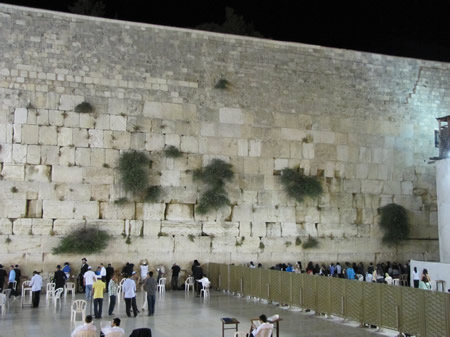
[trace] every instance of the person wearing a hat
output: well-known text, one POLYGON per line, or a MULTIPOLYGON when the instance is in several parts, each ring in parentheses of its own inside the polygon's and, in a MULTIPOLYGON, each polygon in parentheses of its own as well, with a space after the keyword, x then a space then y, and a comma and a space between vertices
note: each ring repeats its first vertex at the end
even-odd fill
POLYGON ((0 291, 3 291, 6 277, 7 277, 7 273, 3 266, 3 265, 0 264, 0 291))
POLYGON ((84 274, 88 271, 88 267, 87 260, 88 259, 84 258, 82 260, 82 265, 80 270, 79 279, 79 283, 82 289, 82 291, 80 292, 84 293, 85 291, 84 278, 84 274))
POLYGON ((126 313, 128 317, 131 317, 131 306, 133 309, 134 317, 136 317, 139 313, 136 302, 136 284, 133 278, 131 276, 130 278, 128 274, 124 275, 126 279, 122 286, 124 299, 125 299, 126 309, 126 313))
POLYGON ((173 263, 173 265, 171 269, 172 271, 171 286, 172 290, 178 290, 178 279, 181 268, 175 263, 173 263))
POLYGON ((102 315, 102 308, 104 293, 104 291, 106 287, 105 283, 102 280, 102 276, 100 275, 96 275, 97 279, 93 285, 94 296, 94 315, 96 319, 100 319, 102 315))
POLYGON ((42 278, 39 273, 38 271, 33 271, 33 276, 31 280, 30 285, 32 289, 32 304, 33 308, 37 308, 39 305, 41 289, 42 289, 42 278))
POLYGON ((57 265, 57 270, 54 275, 55 289, 62 288, 64 288, 64 286, 66 279, 66 274, 61 270, 61 266, 59 265, 57 265))
POLYGON ((62 270, 64 272, 66 276, 66 280, 68 280, 70 278, 71 270, 69 262, 65 262, 64 265, 64 266, 62 270))
POLYGON ((91 266, 88 266, 88 270, 87 271, 84 275, 83 277, 84 279, 84 283, 86 295, 86 301, 90 300, 92 297, 92 289, 93 285, 97 279, 96 280, 96 275, 92 270, 91 266))

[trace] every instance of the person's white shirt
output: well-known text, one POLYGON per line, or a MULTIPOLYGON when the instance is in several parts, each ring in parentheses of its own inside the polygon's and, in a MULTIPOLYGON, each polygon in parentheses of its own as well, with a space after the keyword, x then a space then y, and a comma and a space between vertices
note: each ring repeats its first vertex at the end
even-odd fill
POLYGON ((104 337, 108 337, 109 332, 110 333, 114 333, 118 332, 122 334, 122 336, 125 336, 125 332, 122 328, 115 326, 111 327, 105 327, 101 329, 102 333, 106 336, 104 337))
POLYGON ((92 270, 88 270, 84 275, 85 285, 93 285, 97 279, 96 276, 96 275, 92 270))
POLYGON ((32 278, 30 284, 31 287, 33 292, 40 291, 41 291, 42 287, 42 278, 39 274, 35 274, 32 278))
POLYGON ((373 280, 373 275, 370 273, 366 273, 366 282, 372 282, 373 280))
POLYGON ((92 322, 90 323, 84 323, 84 324, 79 326, 72 332, 71 337, 76 337, 77 334, 81 331, 86 331, 88 330, 95 331, 97 330, 95 326, 94 326, 92 322))
POLYGON ((134 280, 130 278, 127 278, 123 284, 122 287, 123 297, 126 298, 132 298, 136 296, 136 284, 134 280))
POLYGON ((413 280, 420 280, 419 273, 420 272, 416 272, 413 270, 412 274, 413 272, 413 280))
MULTIPOLYGON (((274 325, 266 322, 259 325, 258 328, 253 330, 252 333, 253 336, 257 337, 261 330, 268 329, 273 330, 274 325)), ((270 336, 271 334, 269 333, 268 335, 270 336)))
POLYGON ((100 275, 102 278, 105 277, 106 277, 106 269, 103 265, 101 268, 100 275))
POLYGON ((205 276, 202 276, 204 277, 197 281, 199 282, 204 286, 202 287, 206 287, 209 283, 210 285, 210 283, 209 279, 205 276))
POLYGON ((148 273, 148 265, 140 265, 140 267, 141 279, 145 279, 148 273))

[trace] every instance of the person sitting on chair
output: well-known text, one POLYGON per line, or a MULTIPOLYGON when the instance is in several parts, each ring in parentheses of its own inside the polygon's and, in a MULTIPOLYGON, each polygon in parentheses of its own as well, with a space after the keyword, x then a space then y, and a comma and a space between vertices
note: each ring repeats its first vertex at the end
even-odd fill
POLYGON ((111 323, 111 327, 104 327, 101 331, 104 337, 108 337, 108 334, 113 333, 121 333, 121 337, 125 335, 125 333, 124 329, 120 328, 120 324, 121 322, 120 318, 114 318, 111 323))
POLYGON ((91 315, 87 315, 85 319, 85 323, 84 324, 79 326, 72 332, 71 337, 77 337, 78 333, 82 331, 85 331, 90 330, 95 332, 96 331, 96 327, 93 324, 93 318, 91 315))
POLYGON ((263 314, 259 316, 259 319, 260 323, 257 327, 252 321, 252 325, 250 329, 250 333, 249 336, 252 337, 267 337, 271 336, 273 329, 274 325, 270 323, 267 322, 267 316, 263 314))

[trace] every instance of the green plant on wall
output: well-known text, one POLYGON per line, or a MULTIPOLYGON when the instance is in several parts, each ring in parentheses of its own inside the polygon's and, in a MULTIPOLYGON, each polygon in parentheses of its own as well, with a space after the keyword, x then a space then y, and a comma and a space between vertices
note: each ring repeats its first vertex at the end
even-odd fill
POLYGON ((169 158, 178 158, 182 156, 182 154, 178 148, 172 145, 167 147, 164 150, 165 156, 169 158))
POLYGON ((210 164, 203 168, 195 170, 193 176, 195 180, 200 180, 206 187, 206 191, 204 191, 200 198, 197 210, 200 214, 205 214, 213 209, 218 209, 229 204, 228 196, 225 187, 226 182, 230 182, 234 178, 234 173, 232 170, 232 165, 220 159, 213 159, 210 164))
POLYGON ((142 198, 145 202, 154 202, 158 201, 161 191, 160 186, 149 186, 149 177, 151 162, 146 153, 138 151, 130 151, 122 154, 119 159, 119 163, 118 167, 120 179, 125 191, 130 193, 136 197, 142 198))
POLYGON ((313 176, 305 176, 304 174, 300 173, 298 169, 286 168, 282 170, 281 178, 281 182, 286 193, 297 201, 302 203, 306 197, 315 198, 319 196, 323 193, 323 189, 321 184, 317 177, 313 176))
POLYGON ((218 80, 214 87, 216 89, 223 89, 221 90, 228 89, 231 85, 231 83, 227 80, 224 78, 222 78, 218 80))
POLYGON ((86 102, 82 102, 75 107, 74 111, 80 113, 90 113, 94 111, 94 109, 92 105, 90 103, 86 102))
POLYGON ((309 236, 307 240, 303 243, 302 248, 305 249, 315 248, 319 246, 319 242, 316 238, 309 236))
POLYGON ((53 254, 87 254, 98 253, 102 251, 106 248, 111 237, 106 231, 95 228, 80 228, 68 234, 62 238, 57 247, 53 248, 53 254))
POLYGON ((383 243, 389 245, 398 244, 399 242, 408 238, 410 227, 409 221, 406 209, 403 207, 394 203, 391 203, 379 209, 381 214, 379 222, 380 227, 383 229, 384 233, 382 240, 383 243))

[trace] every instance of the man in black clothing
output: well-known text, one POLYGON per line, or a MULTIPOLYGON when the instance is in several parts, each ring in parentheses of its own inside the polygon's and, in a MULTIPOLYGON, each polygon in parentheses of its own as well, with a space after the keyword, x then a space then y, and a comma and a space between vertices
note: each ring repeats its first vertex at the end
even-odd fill
POLYGON ((5 282, 5 278, 7 277, 7 273, 3 266, 3 265, 0 264, 0 291, 3 291, 5 282))
POLYGON ((178 280, 179 274, 181 270, 181 268, 175 263, 174 263, 171 269, 172 269, 171 290, 178 290, 178 280))
POLYGON ((109 282, 114 274, 114 268, 110 265, 112 264, 108 264, 108 266, 106 268, 106 288, 108 288, 109 282))
POLYGON ((84 276, 84 275, 88 270, 89 265, 87 264, 87 260, 88 259, 84 258, 82 260, 82 265, 80 270, 79 279, 79 285, 80 285, 82 289, 82 293, 85 293, 84 276))
POLYGON ((59 265, 57 265, 57 270, 54 275, 55 289, 62 288, 64 288, 65 283, 66 279, 66 274, 61 270, 61 266, 59 265))

